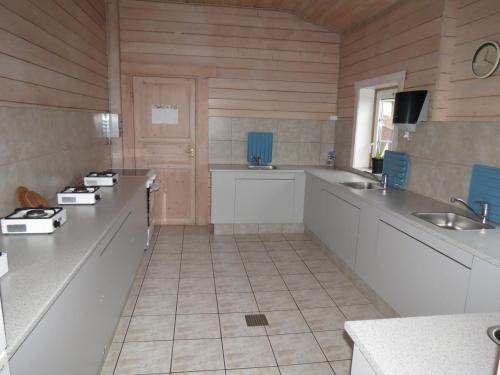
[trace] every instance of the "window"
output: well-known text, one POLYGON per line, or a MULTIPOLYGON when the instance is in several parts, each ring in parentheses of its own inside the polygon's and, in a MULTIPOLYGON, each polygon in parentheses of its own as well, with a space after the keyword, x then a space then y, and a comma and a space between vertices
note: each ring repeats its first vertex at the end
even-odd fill
POLYGON ((375 157, 378 152, 382 154, 387 150, 391 150, 393 145, 394 135, 394 131, 393 118, 395 93, 397 92, 397 88, 392 88, 388 89, 384 89, 376 90, 374 115, 372 144, 371 157, 375 157))
POLYGON ((366 171, 371 169, 371 160, 378 153, 382 154, 387 150, 393 150, 397 149, 397 131, 392 122, 394 107, 394 100, 396 92, 404 89, 405 71, 357 82, 355 84, 355 102, 353 142, 351 157, 351 166, 355 169, 366 171))

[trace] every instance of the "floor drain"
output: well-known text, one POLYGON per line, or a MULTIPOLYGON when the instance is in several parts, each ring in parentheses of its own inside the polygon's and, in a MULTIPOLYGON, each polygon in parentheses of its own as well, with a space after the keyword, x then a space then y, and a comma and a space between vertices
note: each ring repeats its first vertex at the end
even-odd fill
POLYGON ((245 315, 245 319, 248 327, 265 326, 269 325, 269 324, 265 315, 263 314, 254 314, 252 315, 245 315))

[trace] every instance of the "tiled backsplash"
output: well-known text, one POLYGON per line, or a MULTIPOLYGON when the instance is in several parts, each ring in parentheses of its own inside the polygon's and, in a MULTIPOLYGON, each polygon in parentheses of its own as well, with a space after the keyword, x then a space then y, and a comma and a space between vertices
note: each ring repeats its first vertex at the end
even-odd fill
POLYGON ((209 163, 216 164, 247 164, 247 132, 252 131, 267 131, 273 133, 273 164, 290 165, 320 165, 326 163, 327 153, 333 149, 334 143, 335 123, 331 121, 301 120, 242 118, 213 117, 209 118, 209 163))
POLYGON ((482 164, 500 167, 500 122, 493 123, 441 122, 430 122, 418 126, 417 130, 411 137, 409 141, 400 137, 398 144, 399 150, 410 154, 410 173, 408 185, 408 189, 427 196, 443 201, 448 201, 451 195, 462 197, 467 197, 472 167, 475 164, 482 164))
MULTIPOLYGON (((428 122, 418 126, 416 132, 411 134, 410 140, 403 139, 401 132, 398 141, 398 151, 407 153, 410 157, 410 173, 407 189, 435 199, 448 202, 450 195, 467 197, 472 165, 481 164, 500 166, 500 123, 456 122, 428 122)), ((349 169, 351 147, 352 141, 352 120, 338 120, 335 129, 335 146, 337 153, 336 168, 349 169)))
POLYGON ((38 192, 48 198, 54 198, 57 192, 66 185, 74 183, 78 179, 92 170, 99 170, 109 167, 111 163, 110 152, 110 147, 104 144, 100 127, 98 123, 98 113, 17 107, 0 107, 0 216, 4 216, 17 206, 15 198, 15 190, 17 186, 24 185, 30 189, 38 192))

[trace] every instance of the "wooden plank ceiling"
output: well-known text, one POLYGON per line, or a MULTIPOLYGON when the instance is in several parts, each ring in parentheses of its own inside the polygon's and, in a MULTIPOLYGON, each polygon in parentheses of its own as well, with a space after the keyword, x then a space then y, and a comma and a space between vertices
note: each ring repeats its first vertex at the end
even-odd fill
POLYGON ((223 6, 227 6, 275 10, 286 11, 291 13, 299 18, 324 27, 330 30, 338 32, 345 31, 369 19, 400 0, 158 0, 162 2, 171 2, 223 6))

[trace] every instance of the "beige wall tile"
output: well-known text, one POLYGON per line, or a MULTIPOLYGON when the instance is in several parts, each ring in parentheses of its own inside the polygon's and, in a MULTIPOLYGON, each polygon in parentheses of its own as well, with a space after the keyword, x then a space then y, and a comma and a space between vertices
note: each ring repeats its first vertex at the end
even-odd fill
POLYGON ((299 141, 302 142, 314 142, 318 143, 321 142, 321 125, 318 121, 318 123, 314 122, 309 122, 305 123, 303 122, 300 126, 300 137, 299 141))
POLYGON ((282 233, 282 225, 280 224, 259 224, 258 228, 258 232, 261 233, 282 233))
POLYGON ((232 141, 231 146, 231 160, 232 164, 247 164, 247 142, 236 141, 232 141))
POLYGON ((234 225, 232 224, 215 224, 214 227, 214 234, 217 235, 232 235, 234 232, 234 225))
POLYGON ((17 206, 14 195, 16 186, 24 185, 50 199, 54 198, 57 192, 61 190, 64 186, 76 183, 81 177, 93 170, 101 170, 111 167, 111 153, 110 146, 104 144, 98 122, 99 113, 66 111, 36 108, 20 108, 0 107, 0 173, 2 177, 0 184, 0 216, 7 214, 17 206))
POLYGON ((232 129, 231 118, 221 117, 209 117, 209 141, 224 140, 232 140, 232 129))
POLYGON ((209 143, 209 157, 210 163, 219 164, 230 164, 232 160, 232 141, 215 141, 209 143))
POLYGON ((257 234, 258 232, 258 224, 235 224, 234 227, 234 233, 237 234, 257 234))
POLYGON ((321 142, 324 143, 334 143, 335 141, 335 122, 333 121, 325 121, 321 122, 321 142))
POLYGON ((320 161, 319 159, 320 155, 320 151, 321 145, 320 143, 301 143, 299 147, 299 164, 306 165, 318 165, 320 161))
POLYGON ((276 164, 299 164, 299 143, 280 143, 275 144, 275 149, 273 152, 273 158, 276 164))
POLYGON ((332 147, 335 137, 335 122, 327 121, 287 119, 245 118, 234 118, 212 117, 209 122, 210 146, 209 163, 231 163, 235 164, 246 163, 247 134, 251 131, 267 131, 273 133, 273 163, 282 165, 299 164, 305 164, 322 165, 326 156, 326 149, 332 147), (218 142, 232 140, 232 151, 230 156, 226 147, 218 142), (323 152, 321 148, 321 143, 325 144, 323 152), (302 148, 302 161, 299 155, 302 148), (314 146, 318 149, 313 150, 314 146), (229 122, 231 125, 229 130, 229 122))
POLYGON ((277 141, 281 143, 282 142, 299 142, 301 133, 301 129, 298 122, 293 120, 288 121, 280 123, 278 129, 278 137, 277 141))
POLYGON ((303 233, 304 231, 304 225, 300 223, 290 223, 288 224, 283 224, 283 233, 303 233))

